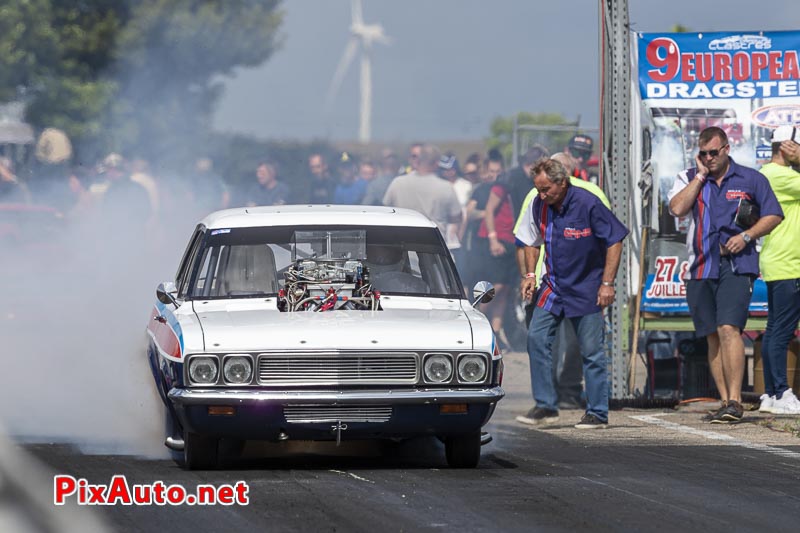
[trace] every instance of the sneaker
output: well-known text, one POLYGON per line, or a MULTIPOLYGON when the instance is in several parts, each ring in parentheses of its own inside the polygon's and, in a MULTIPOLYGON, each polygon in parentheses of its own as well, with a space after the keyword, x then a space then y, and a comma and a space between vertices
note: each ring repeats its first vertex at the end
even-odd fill
POLYGON ((579 423, 574 426, 575 428, 582 429, 602 429, 608 427, 608 422, 600 420, 599 418, 592 414, 586 413, 582 418, 579 423))
POLYGON ((775 396, 771 396, 767 394, 762 394, 760 397, 760 405, 758 411, 761 413, 772 413, 773 406, 776 399, 775 396))
POLYGON ((773 403, 771 413, 776 414, 793 414, 795 415, 800 414, 800 401, 790 388, 782 393, 781 399, 776 398, 773 403))
POLYGON ((556 410, 538 407, 534 407, 525 415, 520 415, 516 417, 516 421, 529 425, 537 426, 555 423, 559 420, 559 412, 556 410))
POLYGON ((718 417, 711 420, 711 423, 736 423, 741 421, 744 411, 742 405, 738 402, 730 399, 727 404, 718 417))
POLYGON ((712 422, 715 420, 721 419, 722 412, 724 411, 727 406, 727 401, 722 401, 721 404, 717 409, 708 411, 708 413, 702 417, 702 421, 707 422, 712 422))

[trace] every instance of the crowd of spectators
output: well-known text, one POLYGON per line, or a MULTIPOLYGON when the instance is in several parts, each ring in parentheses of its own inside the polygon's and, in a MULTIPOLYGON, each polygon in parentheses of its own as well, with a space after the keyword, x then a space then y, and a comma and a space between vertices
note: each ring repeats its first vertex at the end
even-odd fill
POLYGON ((220 174, 209 157, 199 157, 185 172, 169 173, 151 169, 147 161, 111 152, 95 165, 37 164, 25 179, 18 177, 11 159, 0 157, 0 203, 49 206, 67 218, 90 218, 95 215, 109 224, 125 220, 128 226, 146 232, 161 222, 170 222, 180 218, 193 222, 210 212, 231 207, 297 203, 363 205, 405 207, 422 212, 437 223, 455 259, 465 286, 469 288, 480 279, 495 283, 497 297, 485 309, 502 342, 507 342, 503 334, 502 317, 508 296, 516 290, 518 276, 514 245, 513 226, 524 199, 532 187, 530 169, 535 161, 549 155, 544 147, 535 145, 521 156, 516 167, 507 172, 499 150, 491 150, 484 155, 473 153, 461 164, 453 152, 442 152, 431 144, 411 143, 404 162, 392 149, 385 149, 375 158, 344 152, 331 158, 327 152, 316 151, 307 155, 307 176, 283 175, 279 164, 274 159, 264 158, 256 162, 250 176, 235 185, 220 174))

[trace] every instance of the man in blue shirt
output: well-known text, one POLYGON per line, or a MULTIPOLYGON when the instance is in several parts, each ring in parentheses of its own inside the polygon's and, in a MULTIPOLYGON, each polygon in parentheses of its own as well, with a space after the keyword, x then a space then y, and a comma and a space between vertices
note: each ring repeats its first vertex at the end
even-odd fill
POLYGON ((771 232, 782 220, 783 212, 766 178, 756 170, 737 164, 729 155, 730 147, 725 131, 716 127, 708 127, 701 132, 698 141, 700 150, 696 158, 697 167, 687 170, 688 185, 670 200, 669 209, 674 216, 682 217, 691 212, 694 223, 692 241, 694 256, 686 277, 687 300, 697 335, 706 336, 708 344, 709 366, 722 400, 720 408, 708 418, 713 423, 739 422, 742 417, 741 390, 744 373, 744 345, 740 334, 746 325, 753 283, 759 272, 758 255, 755 245, 757 239, 771 232), (755 223, 744 221, 741 213, 754 204, 761 215, 755 223))
POLYGON ((367 187, 367 182, 358 176, 358 164, 349 153, 344 152, 340 159, 338 168, 339 172, 339 183, 336 185, 333 196, 333 203, 343 205, 360 205, 367 187))
POLYGON ((521 288, 523 299, 533 298, 535 306, 528 334, 531 380, 536 406, 517 420, 534 425, 558 421, 557 397, 552 378, 552 345, 558 327, 565 317, 572 322, 579 342, 586 385, 587 406, 585 414, 575 428, 590 429, 606 427, 608 422, 608 382, 604 337, 605 329, 602 309, 614 302, 614 283, 622 251, 622 242, 628 233, 627 229, 602 202, 597 196, 584 189, 572 186, 564 166, 556 160, 541 160, 533 169, 534 183, 539 195, 531 202, 529 222, 518 227, 515 236, 523 246, 527 274, 521 288), (545 245, 545 271, 541 286, 537 291, 535 270, 541 244, 545 245))

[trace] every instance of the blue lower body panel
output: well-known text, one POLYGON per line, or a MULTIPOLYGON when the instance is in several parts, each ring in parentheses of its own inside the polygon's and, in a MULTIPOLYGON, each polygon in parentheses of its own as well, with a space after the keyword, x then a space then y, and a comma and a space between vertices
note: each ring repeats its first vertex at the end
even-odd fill
POLYGON ((497 402, 505 394, 498 386, 491 389, 450 391, 394 391, 386 394, 376 391, 281 393, 272 392, 262 395, 253 391, 226 391, 222 394, 211 391, 188 391, 184 389, 172 389, 168 395, 182 427, 192 433, 248 440, 279 440, 279 435, 293 439, 312 440, 335 440, 338 432, 343 440, 357 439, 406 438, 428 435, 445 436, 476 432, 491 418, 497 402), (454 404, 466 405, 465 412, 451 413, 443 411, 443 406, 454 404), (226 407, 230 414, 209 414, 210 406, 226 407))

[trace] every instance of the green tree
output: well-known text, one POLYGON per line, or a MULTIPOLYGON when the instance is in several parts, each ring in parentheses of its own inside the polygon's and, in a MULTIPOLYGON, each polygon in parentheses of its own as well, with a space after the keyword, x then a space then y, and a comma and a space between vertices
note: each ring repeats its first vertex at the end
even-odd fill
POLYGON ((0 8, 0 99, 20 97, 27 103, 27 118, 35 127, 60 127, 71 137, 83 159, 90 160, 111 149, 168 161, 180 160, 206 141, 215 104, 222 91, 220 76, 230 75, 235 68, 260 65, 279 47, 282 12, 277 8, 281 0, 85 0, 68 2, 60 0, 20 0, 0 8))
MULTIPOLYGON (((543 126, 542 130, 525 132, 530 138, 529 144, 540 143, 552 152, 563 150, 570 138, 577 130, 577 123, 569 121, 560 114, 556 113, 537 113, 519 112, 516 116, 518 125, 543 126), (560 126, 573 126, 574 130, 560 131, 560 126), (557 126, 548 130, 547 126, 557 126)), ((488 149, 496 148, 500 150, 505 160, 515 166, 516 162, 512 161, 513 145, 514 117, 498 117, 493 120, 490 127, 491 135, 486 141, 488 149)))

